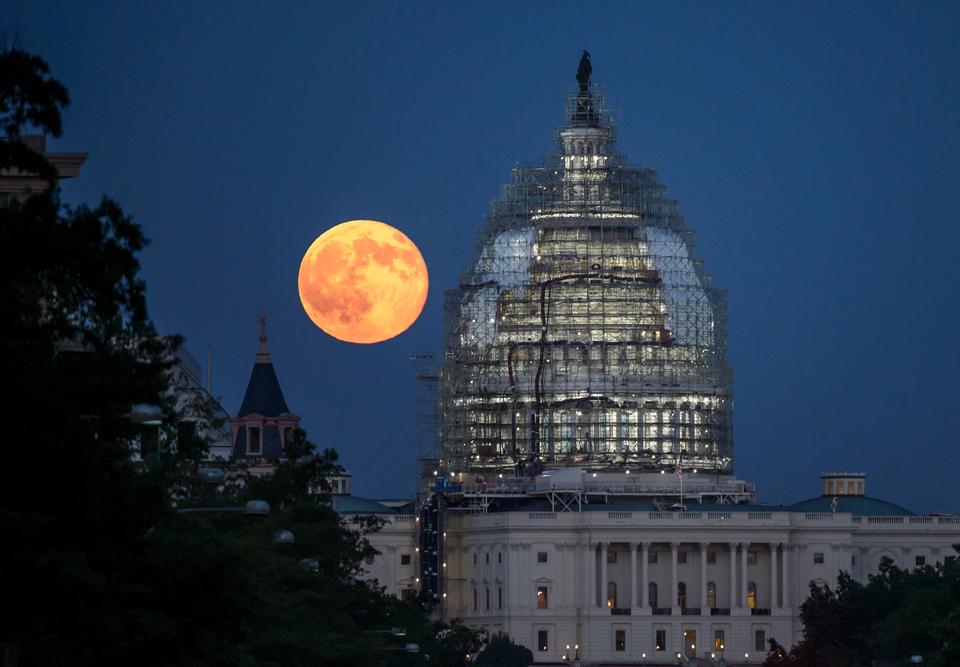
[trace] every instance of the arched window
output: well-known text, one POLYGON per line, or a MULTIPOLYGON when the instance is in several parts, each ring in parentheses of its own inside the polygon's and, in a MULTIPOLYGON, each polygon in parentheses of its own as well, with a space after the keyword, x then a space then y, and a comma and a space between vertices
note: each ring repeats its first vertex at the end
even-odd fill
POLYGON ((687 588, 685 582, 679 582, 677 586, 677 606, 683 608, 687 606, 687 588))
POLYGON ((649 582, 648 587, 648 593, 649 603, 652 608, 658 608, 657 584, 654 582, 649 582))
POLYGON ((607 589, 607 604, 608 608, 617 608, 617 587, 616 583, 611 581, 612 582, 608 582, 607 589))
POLYGON ((748 608, 753 609, 757 608, 757 585, 753 582, 749 582, 747 590, 747 604, 748 608))
POLYGON ((717 590, 715 582, 709 582, 707 585, 707 606, 711 608, 717 608, 717 590))

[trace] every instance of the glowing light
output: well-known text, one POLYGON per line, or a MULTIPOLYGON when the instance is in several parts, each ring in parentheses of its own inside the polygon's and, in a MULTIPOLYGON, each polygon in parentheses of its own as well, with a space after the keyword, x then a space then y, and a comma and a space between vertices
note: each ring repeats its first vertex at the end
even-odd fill
POLYGON ((301 262, 298 279, 298 291, 304 310, 313 323, 332 337, 351 343, 376 343, 395 337, 411 326, 418 318, 426 301, 429 279, 426 265, 416 245, 400 231, 381 222, 366 220, 353 220, 335 226, 322 234, 310 245, 301 262))

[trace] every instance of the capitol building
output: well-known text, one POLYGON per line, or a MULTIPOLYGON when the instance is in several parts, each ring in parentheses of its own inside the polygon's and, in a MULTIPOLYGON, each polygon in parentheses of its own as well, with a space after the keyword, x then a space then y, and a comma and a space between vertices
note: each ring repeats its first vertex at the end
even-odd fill
POLYGON ((386 520, 383 529, 368 538, 380 553, 365 564, 365 577, 399 596, 427 595, 439 617, 506 634, 532 650, 537 664, 666 665, 700 658, 710 664, 763 663, 771 638, 788 647, 802 637, 799 611, 812 582, 834 585, 841 570, 864 583, 885 558, 906 569, 945 561, 960 541, 960 516, 921 516, 869 495, 864 472, 826 473, 810 483, 811 498, 787 505, 759 505, 754 485, 735 476, 732 373, 726 358, 725 294, 711 283, 680 210, 652 169, 630 165, 617 151, 615 132, 585 53, 556 138, 557 152, 537 167, 516 167, 490 211, 473 260, 457 287, 446 292, 444 344, 436 372, 436 448, 422 457, 423 476, 416 504, 385 503, 353 497, 344 483, 333 504, 345 517, 375 514, 386 520))

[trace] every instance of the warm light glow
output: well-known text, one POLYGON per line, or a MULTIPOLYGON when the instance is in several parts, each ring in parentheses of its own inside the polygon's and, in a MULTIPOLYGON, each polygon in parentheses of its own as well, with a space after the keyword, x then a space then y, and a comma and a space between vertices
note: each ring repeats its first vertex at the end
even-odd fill
POLYGON ((376 343, 395 337, 411 326, 419 316, 425 303, 428 289, 428 271, 422 256, 414 243, 400 231, 381 222, 366 220, 354 220, 337 225, 319 236, 306 251, 300 266, 298 285, 301 302, 309 318, 326 333, 340 340, 355 343, 376 343))

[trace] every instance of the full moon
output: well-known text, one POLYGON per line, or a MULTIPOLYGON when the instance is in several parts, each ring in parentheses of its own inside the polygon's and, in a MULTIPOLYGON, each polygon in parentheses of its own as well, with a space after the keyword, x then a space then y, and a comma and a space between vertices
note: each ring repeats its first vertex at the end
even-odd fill
POLYGON ((376 343, 395 337, 411 326, 419 316, 425 303, 428 290, 428 272, 423 257, 414 243, 400 231, 382 222, 367 220, 354 220, 339 224, 320 235, 307 250, 301 262, 298 279, 299 296, 307 316, 326 333, 340 340, 355 343, 376 343))

